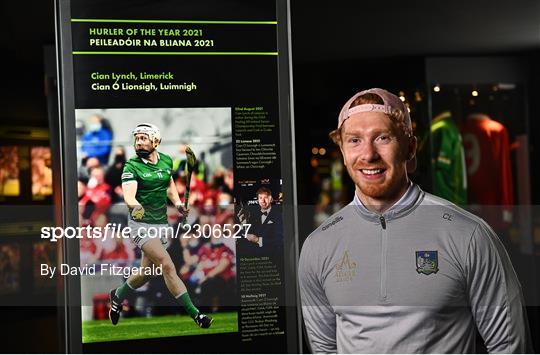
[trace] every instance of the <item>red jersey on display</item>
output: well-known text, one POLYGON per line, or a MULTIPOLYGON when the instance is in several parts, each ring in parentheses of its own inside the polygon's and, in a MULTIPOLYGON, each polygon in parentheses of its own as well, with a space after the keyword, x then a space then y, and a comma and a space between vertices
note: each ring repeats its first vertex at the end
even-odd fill
POLYGON ((502 124, 483 114, 470 115, 461 128, 466 158, 468 181, 468 199, 470 204, 482 205, 484 212, 480 214, 494 227, 502 227, 511 221, 510 208, 513 204, 513 185, 510 158, 510 148, 508 131, 502 124), (507 208, 494 207, 502 206, 507 208))
POLYGON ((217 266, 222 258, 226 258, 229 262, 229 266, 222 272, 216 276, 220 277, 226 281, 234 277, 234 273, 232 269, 233 263, 233 253, 228 247, 223 244, 212 246, 211 243, 207 243, 207 244, 201 247, 198 253, 199 257, 199 262, 203 267, 203 271, 205 275, 217 266))

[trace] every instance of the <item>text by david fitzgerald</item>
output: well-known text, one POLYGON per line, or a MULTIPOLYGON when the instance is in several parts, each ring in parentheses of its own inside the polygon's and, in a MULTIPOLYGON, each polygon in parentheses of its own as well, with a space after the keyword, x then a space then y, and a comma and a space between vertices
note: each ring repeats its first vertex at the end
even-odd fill
POLYGON ((60 264, 59 267, 46 264, 41 264, 40 268, 42 276, 47 276, 52 279, 58 271, 61 276, 69 275, 76 276, 83 276, 88 275, 92 276, 97 275, 102 275, 121 276, 128 277, 132 275, 158 276, 162 275, 162 267, 154 265, 146 267, 119 266, 112 264, 99 264, 80 266, 82 267, 71 266, 67 264, 60 264))

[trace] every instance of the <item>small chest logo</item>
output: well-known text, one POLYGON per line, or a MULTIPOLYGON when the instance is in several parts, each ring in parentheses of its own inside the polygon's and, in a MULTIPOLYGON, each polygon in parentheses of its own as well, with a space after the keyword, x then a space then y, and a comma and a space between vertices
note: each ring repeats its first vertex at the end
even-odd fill
POLYGON ((437 273, 439 271, 438 264, 438 251, 416 251, 416 271, 422 274, 429 275, 433 273, 437 273))
POLYGON ((345 251, 342 258, 338 262, 335 266, 335 272, 336 282, 343 282, 352 281, 353 277, 355 277, 357 273, 357 263, 351 259, 348 251, 345 251))
POLYGON ((151 177, 151 173, 144 173, 143 176, 144 178, 151 177))

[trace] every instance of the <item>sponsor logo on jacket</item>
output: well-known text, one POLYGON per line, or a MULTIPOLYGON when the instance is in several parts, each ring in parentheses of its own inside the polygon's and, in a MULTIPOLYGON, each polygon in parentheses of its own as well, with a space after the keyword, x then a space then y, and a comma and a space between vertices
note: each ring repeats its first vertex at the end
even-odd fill
POLYGON ((341 216, 337 216, 333 221, 329 223, 322 227, 322 231, 324 231, 331 227, 332 227, 336 224, 343 220, 343 217, 341 216))

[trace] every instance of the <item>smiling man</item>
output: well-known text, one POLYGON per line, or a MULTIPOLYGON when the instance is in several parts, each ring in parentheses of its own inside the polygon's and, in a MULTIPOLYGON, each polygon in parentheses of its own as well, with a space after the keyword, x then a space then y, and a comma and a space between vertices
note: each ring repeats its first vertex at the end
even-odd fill
POLYGON ((385 90, 376 88, 357 93, 346 102, 339 116, 337 129, 329 135, 340 147, 346 168, 356 187, 353 201, 326 221, 305 240, 300 257, 299 276, 303 315, 309 342, 314 353, 475 353, 477 327, 489 352, 508 353, 530 352, 528 330, 521 288, 505 249, 493 231, 484 221, 447 201, 424 192, 408 178, 406 167, 415 161, 416 144, 408 111, 399 98, 385 90))

